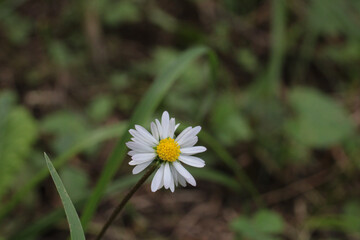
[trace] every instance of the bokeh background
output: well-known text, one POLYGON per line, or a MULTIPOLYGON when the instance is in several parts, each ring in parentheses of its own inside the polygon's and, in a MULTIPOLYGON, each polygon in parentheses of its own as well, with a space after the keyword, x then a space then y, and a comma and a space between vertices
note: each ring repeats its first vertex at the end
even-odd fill
POLYGON ((42 152, 47 152, 56 166, 81 217, 101 175, 106 177, 110 156, 120 164, 113 169, 115 174, 87 228, 87 238, 92 240, 123 195, 137 181, 127 163, 129 159, 113 151, 126 148, 117 141, 126 141, 129 121, 143 124, 148 128, 151 119, 160 117, 163 110, 167 110, 183 125, 202 125, 200 143, 209 149, 200 156, 208 163, 204 169, 189 168, 198 181, 198 187, 179 188, 173 193, 163 190, 151 194, 148 183, 139 190, 107 234, 105 239, 189 239, 237 239, 260 240, 287 239, 360 239, 360 134, 360 0, 185 0, 179 1, 129 0, 50 1, 40 0, 2 0, 0 4, 0 239, 67 239, 69 232, 61 202, 46 167, 42 152), (170 79, 174 72, 177 79, 170 79))

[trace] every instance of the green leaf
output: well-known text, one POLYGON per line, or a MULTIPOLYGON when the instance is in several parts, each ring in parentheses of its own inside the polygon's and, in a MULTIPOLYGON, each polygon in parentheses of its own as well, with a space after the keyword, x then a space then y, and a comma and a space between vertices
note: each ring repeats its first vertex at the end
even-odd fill
POLYGON ((216 135, 224 144, 229 145, 234 145, 240 140, 246 140, 250 138, 252 133, 250 128, 246 120, 240 113, 238 108, 235 103, 233 96, 229 94, 225 94, 218 97, 212 112, 211 119, 211 126, 216 135))
POLYGON ((308 229, 313 230, 319 230, 338 231, 346 233, 350 233, 355 236, 360 237, 360 224, 359 220, 360 210, 360 205, 358 201, 350 201, 345 204, 343 209, 343 213, 340 214, 313 216, 306 220, 305 225, 308 229))
POLYGON ((256 240, 270 240, 279 239, 275 234, 281 234, 284 229, 284 224, 283 220, 280 215, 273 211, 268 210, 264 209, 265 210, 259 210, 251 219, 245 216, 241 216, 232 221, 230 225, 233 230, 239 235, 247 239, 256 240))
MULTIPOLYGON (((121 136, 125 130, 126 124, 127 123, 121 122, 115 125, 103 127, 92 131, 87 134, 81 139, 77 142, 73 144, 71 148, 64 152, 54 159, 54 164, 57 168, 64 165, 70 159, 76 155, 91 147, 97 146, 99 144, 107 140, 117 137, 121 136)), ((27 194, 45 179, 49 174, 49 170, 45 167, 35 175, 15 193, 7 203, 2 205, 0 209, 0 219, 2 219, 8 214, 21 202, 26 198, 27 194)))
POLYGON ((62 152, 66 151, 71 148, 74 144, 84 137, 88 131, 88 125, 85 119, 80 115, 74 112, 68 111, 60 111, 49 115, 43 120, 42 125, 42 131, 49 134, 53 134, 55 137, 52 142, 52 146, 55 151, 59 154, 62 152))
POLYGON ((354 131, 354 126, 345 110, 332 99, 321 93, 313 89, 299 87, 292 90, 289 95, 290 104, 295 113, 295 118, 289 121, 286 127, 288 134, 297 141, 307 146, 314 147, 326 147, 338 143, 350 135, 354 131))
POLYGON ((59 176, 50 160, 46 154, 45 152, 44 154, 49 171, 56 186, 57 190, 59 194, 64 207, 68 222, 70 230, 71 239, 76 240, 85 240, 85 237, 81 223, 75 208, 62 182, 59 176))
MULTIPOLYGON (((148 121, 161 101, 167 93, 174 82, 185 69, 199 57, 211 51, 205 47, 196 47, 186 51, 182 54, 174 61, 167 65, 155 80, 135 110, 129 122, 129 128, 133 127, 136 124, 142 124, 148 121)), ((94 213, 106 187, 113 177, 121 164, 126 154, 127 150, 125 143, 130 139, 130 134, 127 132, 118 142, 113 152, 108 159, 97 184, 89 200, 84 209, 82 217, 82 222, 86 228, 94 213)))
POLYGON ((330 0, 312 0, 309 9, 309 17, 308 22, 309 26, 312 30, 320 32, 325 34, 336 35, 340 33, 346 34, 353 37, 360 38, 360 35, 358 30, 360 22, 357 16, 360 14, 360 6, 357 1, 330 0))
POLYGON ((0 95, 0 110, 1 115, 0 124, 0 198, 4 195, 13 184, 17 177, 19 170, 24 167, 26 162, 24 161, 28 156, 31 150, 32 145, 36 139, 37 135, 37 129, 35 121, 28 111, 25 108, 14 106, 16 96, 9 92, 6 92, 0 95))
POLYGON ((345 229, 349 232, 353 232, 360 233, 360 223, 359 219, 360 213, 360 207, 359 203, 354 201, 351 201, 347 203, 344 208, 344 213, 343 217, 342 217, 345 229))
POLYGON ((267 210, 259 210, 254 217, 253 222, 257 227, 258 231, 261 231, 265 233, 281 233, 284 229, 284 224, 283 220, 280 215, 275 212, 267 210))
POLYGON ((114 108, 115 104, 115 103, 112 97, 108 95, 100 95, 95 98, 90 104, 88 111, 89 116, 95 121, 99 122, 105 120, 112 112, 114 108))
POLYGON ((141 16, 138 6, 132 1, 111 1, 106 7, 105 5, 105 9, 103 13, 103 17, 106 24, 113 26, 125 22, 136 22, 140 20, 141 16))
POLYGON ((9 15, 0 22, 4 25, 3 26, 5 31, 5 33, 9 40, 15 44, 21 45, 26 43, 28 39, 32 29, 32 24, 31 20, 14 13, 10 15, 9 15))

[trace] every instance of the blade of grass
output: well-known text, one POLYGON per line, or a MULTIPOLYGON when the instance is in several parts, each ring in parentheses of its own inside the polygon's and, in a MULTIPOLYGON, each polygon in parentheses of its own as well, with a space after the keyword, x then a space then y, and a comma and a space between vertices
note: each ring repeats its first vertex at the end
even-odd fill
POLYGON ((84 233, 79 217, 73 204, 60 178, 53 165, 45 152, 44 155, 49 171, 58 191, 67 217, 70 230, 71 239, 76 240, 85 240, 85 236, 84 233))
MULTIPOLYGON (((115 137, 119 137, 125 131, 126 123, 123 122, 118 124, 110 126, 103 127, 94 131, 90 133, 70 149, 59 156, 53 160, 55 168, 57 168, 63 165, 70 159, 77 154, 90 147, 97 144, 115 137)), ((46 167, 41 170, 21 188, 17 192, 9 201, 1 206, 0 213, 0 221, 8 214, 24 199, 26 199, 26 195, 39 184, 43 180, 48 177, 49 173, 46 167)))
MULTIPOLYGON (((36 221, 32 224, 26 227, 20 231, 18 231, 8 238, 10 240, 23 240, 31 238, 38 238, 39 235, 64 218, 64 213, 63 208, 58 208, 40 219, 36 221)), ((133 185, 138 181, 141 176, 135 175, 130 175, 121 178, 113 182, 106 190, 105 195, 108 196, 116 192, 116 194, 120 194, 122 190, 124 190, 133 185)), ((76 207, 80 207, 84 205, 90 194, 91 193, 86 193, 81 199, 74 203, 76 207)))
MULTIPOLYGON (((62 220, 64 216, 63 208, 59 208, 54 210, 32 224, 26 227, 20 231, 18 231, 8 238, 10 240, 23 240, 31 238, 37 238, 48 229, 49 229, 58 222, 62 220)), ((195 169, 190 170, 194 177, 198 179, 215 183, 225 187, 235 192, 239 192, 241 190, 237 181, 230 177, 216 170, 208 169, 195 169)), ((111 183, 104 193, 108 197, 115 193, 118 195, 124 190, 135 184, 141 176, 135 175, 129 175, 120 178, 111 183)), ((81 199, 74 203, 75 207, 79 207, 83 206, 85 202, 88 198, 90 194, 86 193, 81 199)))
MULTIPOLYGON (((136 108, 129 122, 129 127, 133 127, 134 124, 142 124, 148 120, 153 114, 155 110, 179 75, 185 70, 188 65, 199 57, 211 51, 205 47, 196 47, 188 50, 183 53, 174 61, 164 68, 164 69, 155 80, 136 108)), ((85 206, 81 220, 85 229, 93 216, 103 194, 104 190, 115 174, 122 162, 126 154, 127 150, 125 144, 130 139, 130 134, 127 132, 119 141, 111 155, 107 161, 105 166, 95 188, 86 205, 85 206)))
POLYGON ((270 62, 268 72, 268 76, 266 80, 268 81, 268 89, 271 95, 279 95, 281 77, 281 73, 285 48, 285 36, 286 14, 286 0, 272 0, 272 9, 271 32, 271 51, 270 62))

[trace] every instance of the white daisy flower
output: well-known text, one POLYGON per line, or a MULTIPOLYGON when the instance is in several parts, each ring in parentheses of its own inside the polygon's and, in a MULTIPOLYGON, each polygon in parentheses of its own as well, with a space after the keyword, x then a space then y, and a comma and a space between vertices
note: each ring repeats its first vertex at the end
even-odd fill
POLYGON ((132 150, 128 153, 132 159, 128 165, 134 165, 133 174, 139 173, 149 166, 154 161, 159 161, 160 165, 154 176, 151 185, 151 190, 154 192, 163 187, 174 192, 176 186, 181 185, 185 187, 187 182, 193 186, 197 186, 194 178, 184 167, 182 163, 195 167, 201 168, 205 166, 205 161, 192 155, 206 151, 206 148, 202 146, 194 146, 198 140, 197 134, 201 131, 201 126, 193 127, 189 127, 185 129, 177 136, 174 135, 179 124, 175 124, 175 118, 170 119, 167 110, 162 115, 161 122, 157 119, 151 123, 151 135, 146 129, 139 125, 135 125, 135 129, 128 130, 132 136, 131 140, 125 144, 132 150))

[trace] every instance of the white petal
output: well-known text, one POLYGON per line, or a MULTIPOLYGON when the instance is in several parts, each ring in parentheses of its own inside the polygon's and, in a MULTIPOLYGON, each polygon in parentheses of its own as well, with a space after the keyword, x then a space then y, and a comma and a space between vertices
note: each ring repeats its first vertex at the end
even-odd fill
POLYGON ((198 141, 198 137, 196 136, 192 138, 190 138, 186 141, 183 142, 185 143, 182 143, 180 147, 183 148, 193 147, 198 141))
POLYGON ((153 147, 154 145, 151 143, 146 142, 142 139, 138 138, 131 138, 132 141, 136 143, 138 143, 144 145, 153 147))
POLYGON ((174 178, 170 170, 171 175, 170 188, 171 192, 174 192, 175 189, 174 178))
POLYGON ((151 186, 151 191, 154 192, 161 188, 162 183, 163 181, 164 165, 165 164, 161 164, 160 168, 157 171, 152 181, 151 186))
POLYGON ((180 141, 177 141, 179 145, 182 145, 183 143, 188 141, 188 140, 193 138, 194 137, 200 132, 201 128, 202 127, 198 126, 192 129, 188 132, 183 135, 181 139, 178 140, 180 141))
POLYGON ((141 160, 152 159, 156 157, 156 153, 140 153, 138 154, 137 154, 133 156, 132 157, 133 160, 141 160))
POLYGON ((177 188, 178 185, 178 174, 176 170, 172 164, 170 164, 170 169, 174 180, 174 184, 175 184, 177 188))
POLYGON ((170 138, 174 138, 175 126, 175 118, 171 118, 169 124, 169 133, 168 133, 170 138))
POLYGON ((196 147, 182 148, 180 150, 182 154, 190 155, 199 153, 204 152, 207 150, 205 147, 201 146, 194 146, 196 147))
POLYGON ((140 141, 145 143, 147 145, 154 146, 155 144, 152 140, 145 136, 136 130, 132 129, 129 130, 129 131, 132 136, 137 140, 141 140, 140 141))
POLYGON ((177 137, 175 140, 177 143, 180 139, 181 141, 181 139, 186 133, 192 129, 192 127, 188 127, 182 131, 177 137))
POLYGON ((139 142, 135 142, 129 141, 131 142, 127 142, 126 145, 129 148, 135 151, 144 153, 148 152, 149 153, 154 152, 154 149, 151 147, 143 144, 137 143, 139 142))
POLYGON ((145 128, 139 125, 135 125, 136 130, 147 140, 155 144, 159 143, 158 142, 145 128))
POLYGON ((179 182, 181 186, 186 187, 187 183, 186 185, 186 181, 184 177, 177 172, 177 174, 178 182, 179 182))
POLYGON ((173 166, 175 167, 179 174, 183 176, 186 180, 189 183, 193 186, 196 186, 196 182, 192 175, 178 162, 176 160, 174 163, 173 161, 173 166))
POLYGON ((151 161, 155 159, 156 155, 155 153, 142 153, 138 154, 137 154, 133 156, 132 157, 132 161, 129 162, 129 165, 136 165, 141 164, 146 162, 151 161))
POLYGON ((168 136, 169 130, 169 115, 167 111, 164 111, 163 115, 162 113, 161 123, 163 128, 162 131, 162 139, 164 139, 170 136, 168 136))
POLYGON ((172 176, 170 169, 169 164, 170 163, 166 162, 164 172, 164 185, 165 189, 168 189, 169 188, 171 184, 171 180, 172 176))
POLYGON ((179 127, 180 123, 179 123, 175 125, 175 128, 174 133, 178 127, 179 127))
POLYGON ((141 172, 142 171, 151 164, 151 161, 144 163, 138 165, 133 168, 132 172, 133 174, 137 174, 141 172))
POLYGON ((205 161, 200 158, 192 156, 180 155, 179 158, 180 161, 186 164, 194 167, 201 168, 205 166, 205 161))
POLYGON ((162 137, 162 126, 159 120, 157 119, 155 119, 155 120, 159 134, 160 139, 164 139, 162 137))
POLYGON ((133 150, 129 151, 128 154, 130 156, 134 156, 134 155, 139 153, 141 152, 137 152, 133 150))
POLYGON ((151 130, 152 134, 157 141, 159 140, 159 134, 156 124, 153 122, 151 122, 151 130))

